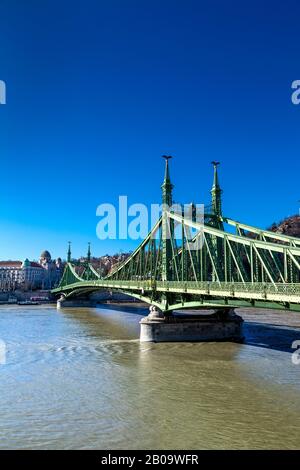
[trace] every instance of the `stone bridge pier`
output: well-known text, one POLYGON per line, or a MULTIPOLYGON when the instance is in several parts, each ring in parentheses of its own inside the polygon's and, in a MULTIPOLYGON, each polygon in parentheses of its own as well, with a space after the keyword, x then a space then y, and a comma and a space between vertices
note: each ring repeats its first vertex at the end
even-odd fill
POLYGON ((140 321, 140 342, 178 342, 189 341, 193 342, 208 341, 234 341, 241 342, 243 339, 242 318, 235 313, 234 309, 228 308, 217 309, 211 313, 192 313, 164 315, 162 311, 155 306, 151 306, 149 315, 140 321))

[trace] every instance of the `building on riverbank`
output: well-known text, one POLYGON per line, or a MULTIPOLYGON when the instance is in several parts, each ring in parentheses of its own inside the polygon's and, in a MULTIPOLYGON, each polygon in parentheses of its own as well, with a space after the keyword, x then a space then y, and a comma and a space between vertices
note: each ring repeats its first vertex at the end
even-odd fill
POLYGON ((45 249, 41 254, 39 263, 35 261, 30 261, 27 257, 23 262, 18 260, 16 261, 11 260, 5 261, 0 261, 0 291, 5 292, 13 291, 17 289, 28 290, 32 290, 40 288, 45 289, 50 289, 56 286, 59 282, 63 272, 64 264, 60 257, 56 260, 52 260, 49 252, 45 249))
POLYGON ((64 268, 64 264, 60 258, 55 259, 57 260, 52 260, 50 252, 48 250, 44 250, 41 254, 39 263, 43 270, 42 289, 50 289, 56 286, 59 282, 63 273, 64 268))
POLYGON ((14 290, 23 282, 23 278, 22 261, 17 261, 10 260, 8 261, 0 261, 0 291, 9 291, 14 290))

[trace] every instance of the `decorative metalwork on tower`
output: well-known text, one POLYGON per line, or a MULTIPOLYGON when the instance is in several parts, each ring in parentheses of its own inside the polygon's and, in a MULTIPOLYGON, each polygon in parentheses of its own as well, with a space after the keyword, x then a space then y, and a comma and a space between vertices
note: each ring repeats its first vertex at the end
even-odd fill
POLYGON ((164 155, 165 156, 161 157, 165 159, 165 171, 164 180, 162 186, 161 185, 162 191, 162 281, 172 280, 173 276, 171 264, 172 254, 172 240, 174 229, 174 221, 169 219, 167 212, 169 211, 171 207, 173 202, 172 195, 173 186, 170 179, 169 168, 169 160, 173 157, 164 155))
POLYGON ((71 262, 71 243, 69 240, 68 245, 67 260, 67 262, 71 262))
POLYGON ((221 196, 223 191, 221 189, 219 183, 217 166, 221 163, 213 160, 212 164, 214 167, 214 176, 213 185, 211 191, 212 201, 212 205, 213 213, 219 218, 222 214, 222 198, 221 196))

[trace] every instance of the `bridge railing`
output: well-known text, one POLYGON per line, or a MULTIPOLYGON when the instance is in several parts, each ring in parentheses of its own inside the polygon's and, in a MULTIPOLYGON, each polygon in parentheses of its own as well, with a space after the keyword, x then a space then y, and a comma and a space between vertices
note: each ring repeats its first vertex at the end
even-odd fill
POLYGON ((287 284, 279 283, 275 284, 271 283, 242 283, 234 282, 230 283, 220 282, 206 282, 188 281, 184 282, 176 281, 159 281, 155 284, 159 287, 170 288, 170 289, 179 287, 180 288, 206 290, 210 291, 239 292, 268 293, 270 294, 273 293, 291 294, 300 295, 300 284, 287 284))
POLYGON ((95 285, 100 285, 104 287, 115 287, 133 289, 138 289, 147 291, 156 289, 161 290, 176 290, 183 292, 186 290, 204 291, 209 294, 212 291, 224 292, 228 296, 228 292, 233 294, 242 293, 280 294, 294 295, 300 297, 300 284, 289 284, 279 283, 275 284, 271 283, 242 283, 234 282, 230 283, 220 282, 182 281, 170 281, 140 280, 108 280, 94 281, 95 285))

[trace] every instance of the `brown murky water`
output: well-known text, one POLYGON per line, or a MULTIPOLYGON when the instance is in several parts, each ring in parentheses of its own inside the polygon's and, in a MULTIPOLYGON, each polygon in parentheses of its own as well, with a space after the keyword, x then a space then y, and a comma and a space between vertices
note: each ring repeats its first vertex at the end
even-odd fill
POLYGON ((209 343, 139 344, 139 323, 143 311, 111 306, 94 309, 69 309, 58 311, 52 307, 0 307, 0 338, 7 344, 6 364, 0 364, 0 448, 85 449, 215 449, 276 448, 287 449, 300 448, 300 366, 292 363, 291 343, 300 337, 300 315, 270 312, 244 313, 246 344, 209 343))

